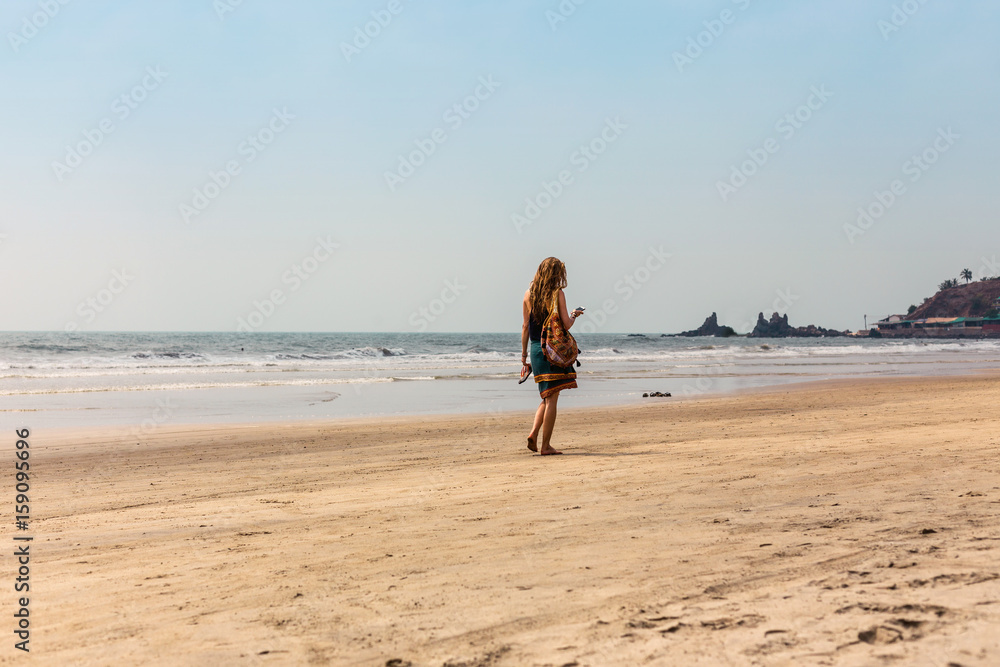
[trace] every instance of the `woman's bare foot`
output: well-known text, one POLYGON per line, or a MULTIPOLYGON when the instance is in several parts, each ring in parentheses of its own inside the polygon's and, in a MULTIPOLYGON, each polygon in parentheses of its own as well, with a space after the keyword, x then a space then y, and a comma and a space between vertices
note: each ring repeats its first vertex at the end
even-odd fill
POLYGON ((544 448, 539 452, 541 456, 550 455, 559 455, 563 452, 558 451, 551 447, 547 447, 549 448, 544 448))
POLYGON ((537 452, 537 436, 534 437, 530 436, 527 439, 527 448, 533 452, 537 452))

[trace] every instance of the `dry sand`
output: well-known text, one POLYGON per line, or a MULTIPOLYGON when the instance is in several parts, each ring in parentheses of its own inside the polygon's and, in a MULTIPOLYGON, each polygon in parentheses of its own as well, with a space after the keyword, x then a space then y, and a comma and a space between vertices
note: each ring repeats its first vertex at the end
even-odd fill
MULTIPOLYGON (((54 432, 37 425, 33 437, 32 663, 60 665, 114 664, 603 665, 1000 665, 1000 379, 980 377, 825 383, 753 394, 682 401, 663 399, 627 409, 571 410, 572 392, 565 394, 555 442, 567 455, 540 459, 523 447, 530 415, 514 414, 254 426, 162 427, 138 443, 95 432, 54 432)), ((9 631, 2 664, 24 661, 9 631)), ((14 593, 5 601, 10 627, 14 593)))

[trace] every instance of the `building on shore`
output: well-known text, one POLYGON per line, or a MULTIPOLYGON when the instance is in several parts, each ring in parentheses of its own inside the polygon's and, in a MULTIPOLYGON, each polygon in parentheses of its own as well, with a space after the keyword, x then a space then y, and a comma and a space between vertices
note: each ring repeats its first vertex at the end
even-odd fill
POLYGON ((899 315, 893 315, 876 323, 877 330, 882 336, 895 337, 961 338, 1000 338, 1000 317, 960 317, 946 318, 940 317, 909 320, 899 315))

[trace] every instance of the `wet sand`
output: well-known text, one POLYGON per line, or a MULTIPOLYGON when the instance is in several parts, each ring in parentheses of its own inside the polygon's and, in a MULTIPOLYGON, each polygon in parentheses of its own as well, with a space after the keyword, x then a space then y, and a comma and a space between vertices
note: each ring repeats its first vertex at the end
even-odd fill
MULTIPOLYGON (((498 665, 997 665, 1000 652, 1000 377, 974 377, 833 382, 697 400, 656 399, 636 408, 572 410, 572 391, 564 396, 554 443, 565 456, 540 458, 524 449, 529 413, 231 426, 161 426, 139 440, 121 441, 121 430, 55 431, 35 424, 32 439, 32 664, 197 664, 498 665)), ((10 638, 0 664, 24 661, 10 638)))

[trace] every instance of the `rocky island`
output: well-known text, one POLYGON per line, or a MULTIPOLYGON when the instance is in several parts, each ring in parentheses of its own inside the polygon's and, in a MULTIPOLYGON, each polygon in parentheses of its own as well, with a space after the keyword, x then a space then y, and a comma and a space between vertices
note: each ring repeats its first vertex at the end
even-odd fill
MULTIPOLYGON (((726 326, 720 326, 717 319, 717 315, 714 311, 698 329, 675 334, 673 336, 688 337, 706 336, 723 337, 728 337, 738 335, 732 327, 726 326)), ((664 336, 669 336, 665 333, 664 336)))
POLYGON ((809 337, 821 337, 844 336, 846 332, 819 327, 811 324, 804 327, 793 327, 789 325, 787 313, 782 316, 774 312, 769 320, 765 320, 762 311, 758 316, 756 325, 748 337, 755 338, 809 337))

